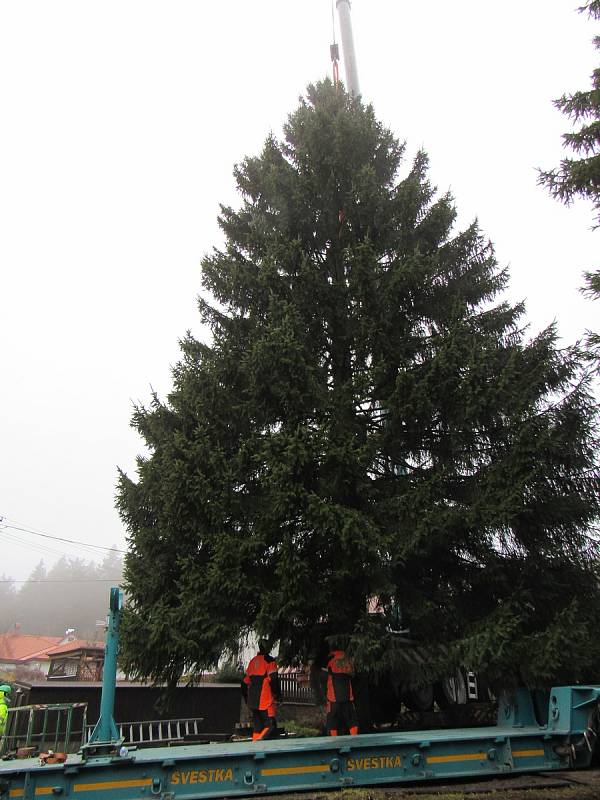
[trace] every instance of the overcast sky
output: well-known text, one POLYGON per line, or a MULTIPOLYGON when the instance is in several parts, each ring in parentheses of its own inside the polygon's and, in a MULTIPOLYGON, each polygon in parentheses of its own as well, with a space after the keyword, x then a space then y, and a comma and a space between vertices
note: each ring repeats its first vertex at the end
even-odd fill
MULTIPOLYGON (((170 369, 178 357, 178 339, 189 329, 204 338, 196 309, 202 255, 222 241, 216 223, 219 202, 237 203, 231 169, 243 156, 257 153, 270 129, 277 133, 307 84, 330 74, 331 0, 117 0, 4 0, 0 5, 0 301, 0 514, 14 525, 100 546, 125 547, 125 533, 113 505, 117 464, 133 475, 141 443, 129 424, 133 400, 148 401, 152 385, 163 398, 171 386, 170 369)), ((600 232, 591 233, 592 215, 586 203, 566 210, 536 185, 536 167, 555 167, 563 153, 560 137, 568 125, 551 101, 565 92, 588 88, 597 57, 590 40, 598 27, 576 12, 577 0, 428 0, 354 0, 352 10, 361 91, 381 120, 406 142, 410 156, 421 146, 430 154, 432 179, 441 191, 453 190, 463 227, 476 216, 512 275, 510 298, 526 300, 532 333, 556 319, 566 343, 597 324, 598 308, 578 294, 583 269, 596 267, 600 232)), ((1 533, 2 572, 18 580, 26 579, 40 558, 50 565, 61 553, 90 559, 95 552, 5 528, 1 533)))

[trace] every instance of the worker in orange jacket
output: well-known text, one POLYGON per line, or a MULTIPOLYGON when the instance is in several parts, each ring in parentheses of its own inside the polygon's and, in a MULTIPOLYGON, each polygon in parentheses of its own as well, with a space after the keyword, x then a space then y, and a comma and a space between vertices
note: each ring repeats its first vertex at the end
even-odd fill
POLYGON ((277 704, 281 698, 281 694, 277 663, 269 653, 269 646, 267 641, 262 638, 259 642, 257 655, 253 657, 249 663, 241 685, 243 696, 252 713, 253 723, 253 741, 272 738, 276 737, 276 716, 277 704))
POLYGON ((334 650, 330 653, 327 668, 327 735, 334 736, 347 734, 354 735, 358 734, 358 722, 355 708, 352 681, 354 670, 352 662, 343 650, 334 650))

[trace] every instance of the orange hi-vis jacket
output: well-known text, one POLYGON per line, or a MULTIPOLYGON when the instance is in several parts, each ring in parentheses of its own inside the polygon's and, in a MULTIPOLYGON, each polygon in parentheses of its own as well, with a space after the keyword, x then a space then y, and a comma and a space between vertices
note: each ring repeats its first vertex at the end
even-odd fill
POLYGON ((247 699, 248 707, 253 710, 269 710, 280 698, 280 688, 277 664, 272 656, 259 654, 253 657, 248 666, 243 681, 247 686, 247 699))
POLYGON ((354 700, 351 678, 354 672, 352 661, 348 658, 343 650, 335 650, 331 654, 327 667, 328 678, 327 679, 327 699, 330 703, 335 702, 345 702, 354 700))

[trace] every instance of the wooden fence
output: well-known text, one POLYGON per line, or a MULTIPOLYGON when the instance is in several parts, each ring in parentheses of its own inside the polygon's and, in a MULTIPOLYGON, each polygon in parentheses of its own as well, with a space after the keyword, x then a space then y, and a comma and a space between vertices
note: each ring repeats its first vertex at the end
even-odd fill
POLYGON ((305 705, 314 705, 315 701, 309 680, 305 673, 292 672, 284 673, 280 672, 279 675, 282 693, 282 702, 305 705))

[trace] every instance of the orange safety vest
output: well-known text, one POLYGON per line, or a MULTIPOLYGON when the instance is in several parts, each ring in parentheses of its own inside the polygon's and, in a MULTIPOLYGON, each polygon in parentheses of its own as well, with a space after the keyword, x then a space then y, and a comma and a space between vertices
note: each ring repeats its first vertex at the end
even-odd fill
POLYGON ((354 700, 351 678, 354 672, 352 661, 348 658, 343 650, 336 650, 331 653, 331 657, 328 663, 327 668, 328 677, 327 682, 327 700, 330 702, 341 702, 354 700))
POLYGON ((248 707, 253 710, 267 710, 280 698, 279 680, 277 672, 278 668, 274 658, 269 655, 265 656, 259 653, 249 662, 243 681, 248 687, 248 707))

